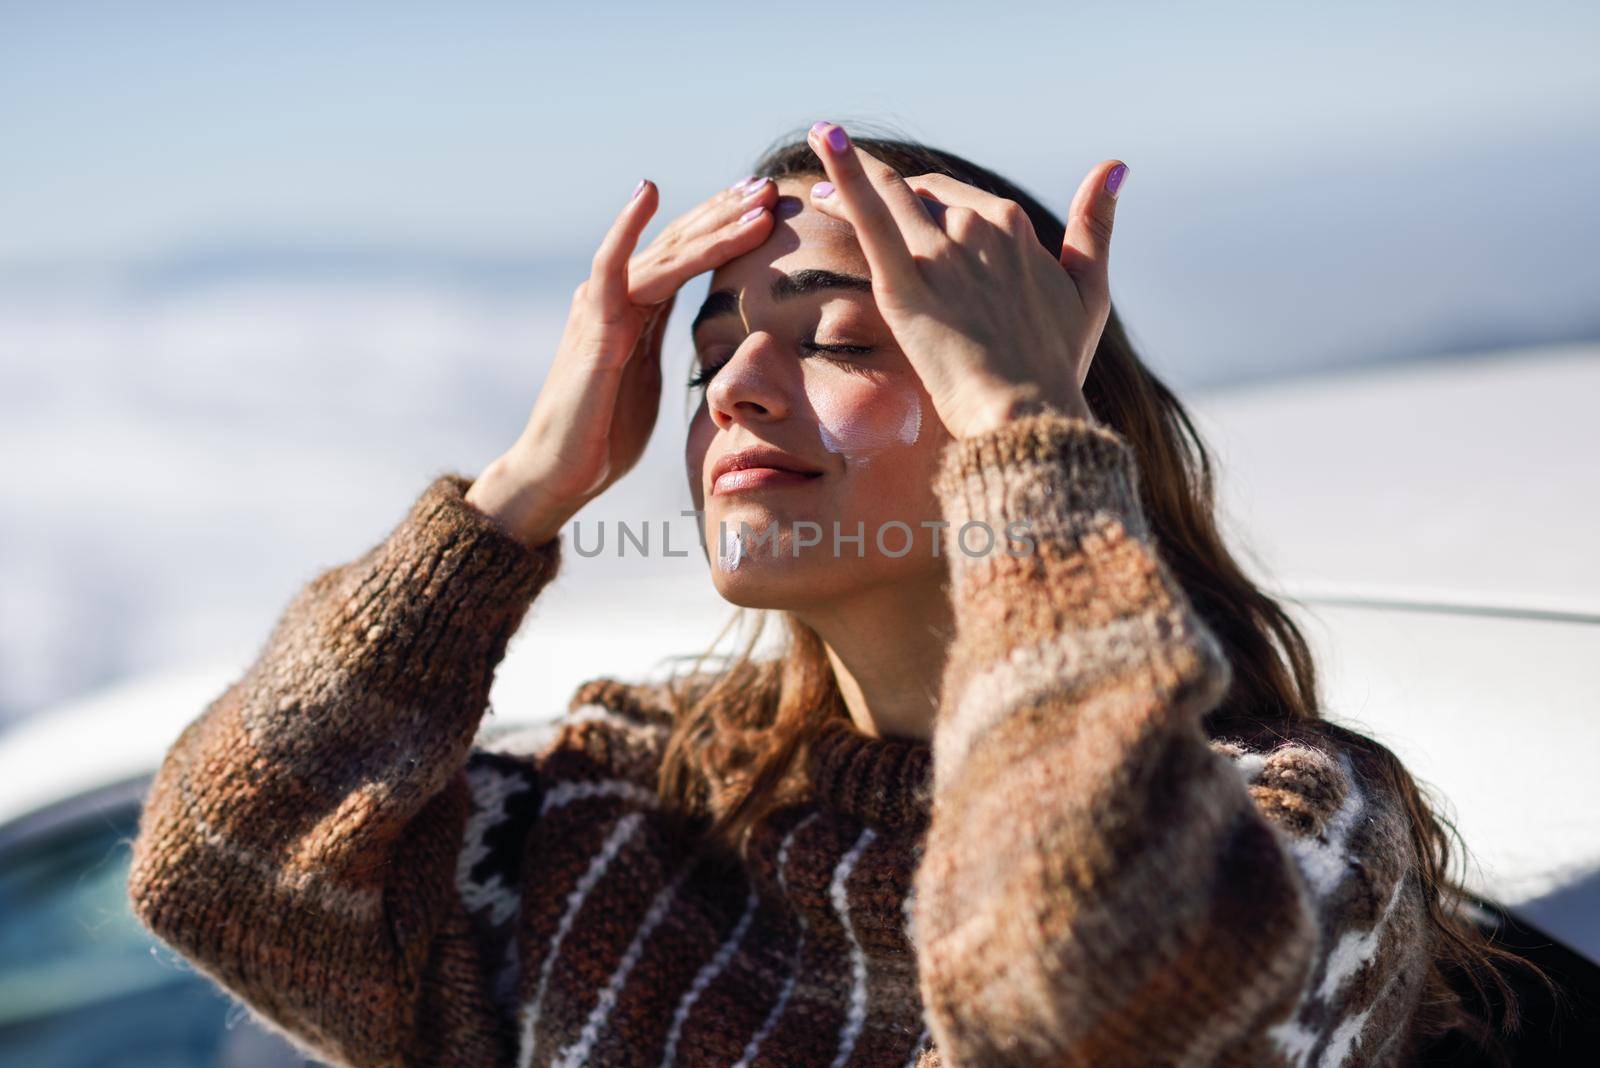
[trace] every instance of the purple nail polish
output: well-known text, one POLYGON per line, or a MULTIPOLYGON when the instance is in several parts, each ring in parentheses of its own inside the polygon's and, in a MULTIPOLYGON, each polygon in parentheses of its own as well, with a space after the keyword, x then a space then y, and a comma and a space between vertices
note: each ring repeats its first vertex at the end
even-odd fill
POLYGON ((766 209, 761 206, 757 206, 744 213, 740 218, 740 223, 747 223, 753 221, 761 216, 766 209))
POLYGON ((811 132, 820 134, 824 134, 830 125, 830 123, 823 121, 816 121, 811 128, 811 132))
POLYGON ((836 187, 830 181, 819 181, 813 185, 811 192, 813 197, 817 199, 824 199, 833 195, 836 187))
POLYGON ((736 191, 741 189, 755 180, 755 175, 748 175, 728 187, 728 191, 736 191))
POLYGON ((743 199, 747 200, 759 195, 764 190, 769 179, 765 177, 753 179, 745 186, 742 193, 743 199))
POLYGON ((850 143, 848 136, 841 126, 833 126, 826 135, 826 139, 829 146, 834 152, 843 152, 849 149, 850 143))
POLYGON ((1126 165, 1119 163, 1108 173, 1105 183, 1105 189, 1113 199, 1117 198, 1128 169, 1126 165))
POLYGON ((643 192, 646 187, 646 180, 641 179, 635 188, 630 198, 630 199, 635 199, 643 192))

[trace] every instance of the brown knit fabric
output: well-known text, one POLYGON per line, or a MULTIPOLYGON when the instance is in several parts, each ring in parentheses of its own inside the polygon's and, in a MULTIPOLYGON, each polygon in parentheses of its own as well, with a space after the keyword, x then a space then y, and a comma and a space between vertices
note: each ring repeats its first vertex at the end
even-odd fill
POLYGON ((1030 524, 1032 555, 950 553, 957 625, 932 743, 867 737, 847 722, 833 723, 808 754, 809 795, 757 824, 743 865, 700 850, 658 806, 654 778, 672 717, 660 687, 597 679, 581 688, 560 720, 534 731, 480 731, 493 673, 531 602, 559 568, 559 540, 529 551, 463 501, 467 478, 441 475, 382 544, 311 582, 290 605, 254 665, 183 732, 159 770, 135 845, 130 898, 150 929, 319 1058, 359 1065, 697 1065, 1391 1064, 1403 1057, 1428 953, 1426 925, 1403 813, 1346 755, 1313 739, 1207 739, 1200 724, 1226 690, 1229 667, 1157 555, 1140 509, 1132 453, 1112 432, 1048 411, 949 446, 937 487, 953 534, 967 521, 1030 524))

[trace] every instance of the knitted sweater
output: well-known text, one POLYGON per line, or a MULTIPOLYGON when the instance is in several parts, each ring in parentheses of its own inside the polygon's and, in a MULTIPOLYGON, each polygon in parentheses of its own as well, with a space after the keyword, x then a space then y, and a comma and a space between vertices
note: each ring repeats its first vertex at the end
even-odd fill
POLYGON ((1430 949, 1413 850, 1397 800, 1353 755, 1310 735, 1210 738, 1204 725, 1228 689, 1231 668, 1158 555, 1140 504, 1131 449, 1112 431, 1047 411, 948 445, 936 486, 948 522, 1029 523, 1034 553, 949 554, 955 627, 931 742, 867 736, 845 718, 831 722, 803 768, 810 792, 755 825, 742 863, 714 863, 677 834, 656 800, 655 773, 671 719, 659 687, 605 679, 584 686, 552 729, 490 741, 480 731, 493 675, 532 601, 558 570, 560 538, 529 550, 463 500, 469 479, 441 474, 381 544, 312 580, 289 605, 254 664, 182 732, 155 778, 135 845, 129 892, 138 916, 158 936, 317 1057, 355 1065, 882 1066, 1393 1063, 1405 1056, 1430 949))

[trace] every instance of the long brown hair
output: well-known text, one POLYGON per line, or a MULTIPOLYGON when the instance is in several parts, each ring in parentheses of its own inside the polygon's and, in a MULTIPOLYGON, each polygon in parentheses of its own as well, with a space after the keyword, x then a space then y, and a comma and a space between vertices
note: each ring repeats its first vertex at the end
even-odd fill
MULTIPOLYGON (((1393 791, 1406 808, 1433 934, 1433 961, 1418 1022, 1419 1039, 1460 1031, 1487 1048, 1496 1045, 1490 1016, 1498 1015, 1499 1031, 1516 1029, 1516 998, 1501 968, 1520 960, 1494 944, 1457 909, 1465 898, 1451 864, 1462 860, 1455 832, 1392 751, 1375 741, 1322 719, 1314 664, 1305 638, 1280 603, 1252 582, 1226 546, 1215 521, 1213 468, 1206 448, 1179 399, 1142 363, 1113 307, 1087 377, 1084 395, 1097 418, 1127 440, 1137 458, 1142 503, 1163 559, 1227 654, 1232 667, 1232 687, 1206 725, 1212 734, 1324 738, 1343 746, 1365 771, 1393 791)), ((703 670, 709 651, 672 686, 676 717, 664 754, 658 788, 665 806, 698 826, 708 840, 730 854, 741 854, 747 830, 765 814, 798 798, 804 758, 820 729, 847 714, 823 644, 816 633, 789 613, 782 613, 788 632, 779 656, 755 658, 764 614, 739 650, 713 671, 703 670)), ((1042 245, 1056 253, 1066 230, 1058 217, 1016 184, 954 154, 895 138, 855 137, 854 142, 905 177, 937 172, 1017 203, 1025 210, 1042 245)), ((766 151, 753 172, 773 179, 823 177, 822 166, 802 137, 766 151)))

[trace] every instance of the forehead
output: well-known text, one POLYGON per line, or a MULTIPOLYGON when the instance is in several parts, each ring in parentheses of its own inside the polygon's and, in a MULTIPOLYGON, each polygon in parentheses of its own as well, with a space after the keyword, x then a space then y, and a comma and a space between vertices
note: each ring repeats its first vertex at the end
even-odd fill
POLYGON ((842 273, 871 276, 851 225, 820 211, 810 204, 809 189, 820 178, 787 178, 778 181, 779 197, 776 207, 777 218, 770 235, 763 244, 716 269, 711 276, 711 290, 735 288, 754 274, 762 274, 774 269, 786 273, 805 268, 831 269, 842 273))

